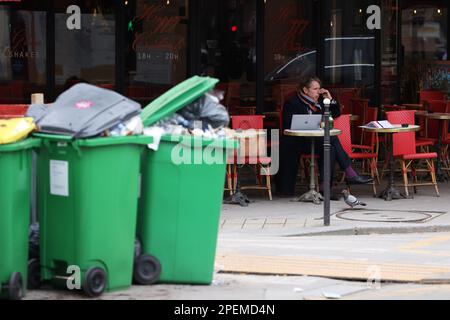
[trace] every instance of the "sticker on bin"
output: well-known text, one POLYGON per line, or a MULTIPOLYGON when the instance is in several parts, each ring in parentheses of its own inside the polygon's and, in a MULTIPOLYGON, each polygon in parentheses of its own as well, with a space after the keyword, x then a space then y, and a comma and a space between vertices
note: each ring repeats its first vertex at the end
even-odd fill
POLYGON ((69 196, 68 172, 68 162, 66 161, 54 160, 50 160, 50 194, 54 195, 63 196, 69 196))
POLYGON ((83 100, 81 101, 80 101, 75 104, 76 108, 81 109, 87 109, 92 107, 93 105, 93 103, 91 101, 83 100))

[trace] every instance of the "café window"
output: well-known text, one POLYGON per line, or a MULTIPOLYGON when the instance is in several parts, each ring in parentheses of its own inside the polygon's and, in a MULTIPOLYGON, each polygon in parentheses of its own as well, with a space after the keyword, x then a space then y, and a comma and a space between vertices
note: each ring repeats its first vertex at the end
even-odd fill
POLYGON ((0 103, 30 103, 30 94, 38 92, 45 92, 46 78, 46 14, 45 9, 41 9, 37 6, 14 5, 2 4, 0 7, 0 103))
POLYGON ((402 101, 407 102, 414 102, 419 100, 418 90, 422 89, 443 90, 450 90, 448 83, 448 68, 439 68, 439 64, 448 59, 447 45, 448 39, 448 2, 444 1, 422 1, 422 3, 415 1, 407 1, 402 2, 401 13, 401 40, 403 55, 401 95, 402 101))
MULTIPOLYGON (((315 3, 310 1, 281 0, 283 1, 266 1, 265 6, 265 34, 264 38, 265 52, 264 58, 265 106, 265 111, 279 111, 286 100, 295 94, 300 80, 305 77, 317 74, 317 52, 319 37, 317 25, 313 20, 313 15, 315 3)), ((277 120, 266 116, 268 127, 277 127, 277 120)))
POLYGON ((231 115, 240 113, 253 114, 256 110, 256 1, 248 0, 233 0, 219 1, 201 0, 200 25, 203 27, 199 30, 201 63, 201 74, 218 78, 221 82, 215 87, 223 90, 225 94, 224 104, 231 115))
POLYGON ((357 97, 365 97, 373 101, 375 92, 374 84, 375 68, 375 32, 368 29, 366 22, 368 17, 366 10, 369 6, 373 4, 373 1, 339 1, 325 0, 325 12, 328 13, 328 19, 324 20, 325 32, 323 59, 323 71, 325 84, 337 88, 343 88, 355 90, 357 97))
POLYGON ((187 44, 188 0, 138 0, 134 1, 130 0, 125 2, 126 17, 125 21, 126 25, 125 68, 126 72, 125 77, 126 94, 131 98, 144 104, 148 103, 175 85, 186 79, 187 73, 186 63, 187 59, 187 44))
POLYGON ((114 90, 115 80, 115 64, 116 44, 115 31, 116 26, 115 17, 116 6, 107 1, 78 1, 75 9, 72 5, 74 1, 54 1, 55 11, 55 75, 56 93, 59 94, 77 82, 86 82, 114 90), (72 6, 73 10, 67 14, 68 8, 72 6), (80 14, 79 24, 76 14, 80 14))

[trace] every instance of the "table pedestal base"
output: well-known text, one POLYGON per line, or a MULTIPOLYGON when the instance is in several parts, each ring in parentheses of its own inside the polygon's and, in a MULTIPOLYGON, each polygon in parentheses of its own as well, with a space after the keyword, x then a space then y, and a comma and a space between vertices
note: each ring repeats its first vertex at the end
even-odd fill
POLYGON ((312 202, 315 204, 321 204, 322 199, 323 201, 323 196, 318 192, 314 190, 309 190, 309 191, 305 193, 299 197, 292 201, 303 202, 312 202))
POLYGON ((390 186, 381 192, 378 196, 380 198, 382 198, 388 201, 407 198, 404 194, 400 193, 394 186, 390 186))
POLYGON ((250 202, 250 201, 247 196, 243 193, 241 192, 237 192, 232 195, 225 200, 224 201, 225 204, 239 204, 240 206, 247 207, 250 202))

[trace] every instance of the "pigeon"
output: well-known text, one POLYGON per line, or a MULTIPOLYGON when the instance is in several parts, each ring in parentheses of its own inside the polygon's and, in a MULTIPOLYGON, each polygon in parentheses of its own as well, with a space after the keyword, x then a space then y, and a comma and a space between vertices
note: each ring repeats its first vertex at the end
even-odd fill
POLYGON ((345 203, 351 207, 352 209, 356 206, 360 205, 362 206, 366 206, 366 203, 362 202, 355 197, 356 196, 351 195, 347 189, 344 189, 342 192, 344 199, 345 203))

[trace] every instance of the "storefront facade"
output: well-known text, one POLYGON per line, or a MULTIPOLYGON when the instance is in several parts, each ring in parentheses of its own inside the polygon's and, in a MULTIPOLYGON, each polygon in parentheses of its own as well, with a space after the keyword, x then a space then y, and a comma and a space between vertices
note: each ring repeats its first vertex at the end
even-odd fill
MULTIPOLYGON (((273 110, 279 100, 277 96, 282 86, 294 87, 302 75, 317 74, 329 88, 354 88, 373 105, 415 101, 419 88, 445 86, 448 81, 449 15, 449 1, 355 0, 225 0, 221 1, 201 0, 89 0, 0 1, 0 103, 27 103, 32 92, 44 92, 48 102, 72 84, 82 81, 114 89, 145 105, 169 88, 196 73, 220 78, 220 87, 227 91, 227 103, 231 109, 237 106, 255 106, 257 113, 273 110), (439 69, 438 79, 423 79, 424 65, 439 69)), ((437 77, 433 71, 429 77, 437 77)))

